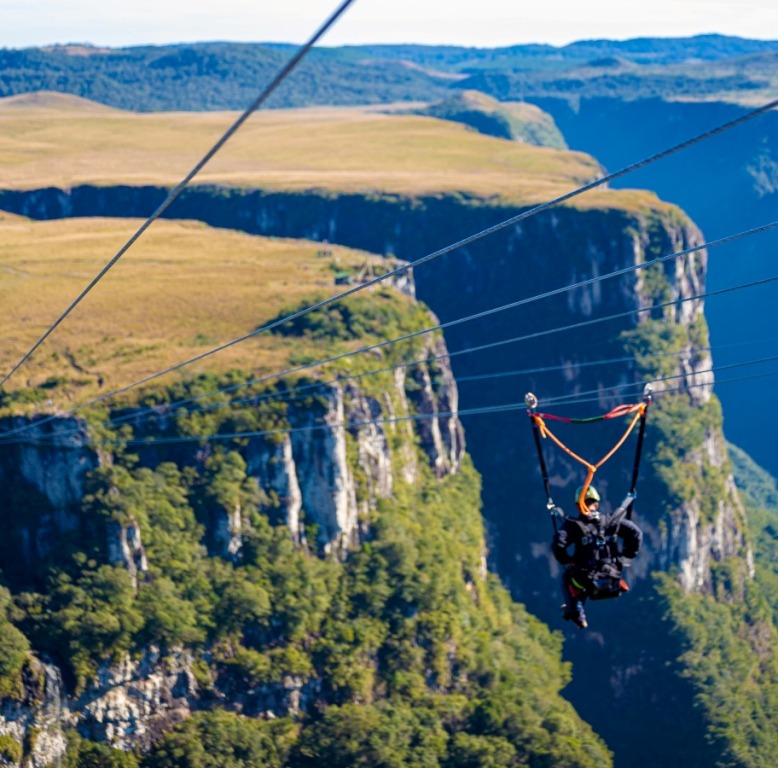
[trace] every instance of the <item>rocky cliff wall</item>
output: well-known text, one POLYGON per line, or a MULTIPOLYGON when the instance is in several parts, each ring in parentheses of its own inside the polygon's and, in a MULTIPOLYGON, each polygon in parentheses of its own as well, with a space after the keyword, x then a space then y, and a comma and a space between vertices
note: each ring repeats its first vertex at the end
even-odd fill
MULTIPOLYGON (((641 187, 655 190, 662 198, 680 205, 711 240, 774 221, 778 194, 778 115, 774 110, 617 182, 616 186, 641 187)), ((611 171, 746 114, 747 109, 733 104, 710 102, 699 103, 656 99, 624 100, 600 98, 580 100, 573 109, 566 99, 540 99, 537 103, 554 116, 572 148, 593 154, 611 171)), ((758 298, 733 295, 730 301, 711 302, 706 313, 714 345, 723 347, 716 358, 719 365, 743 360, 743 349, 725 347, 748 338, 770 338, 770 333, 760 333, 771 326, 773 306, 767 293, 758 298)), ((761 234, 713 252, 708 271, 708 284, 713 290, 773 275, 778 236, 774 232, 761 234)), ((763 431, 750 430, 750 398, 741 397, 741 388, 732 386, 721 389, 728 439, 745 449, 774 474, 778 474, 778 460, 767 436, 778 430, 778 415, 766 412, 763 431)), ((769 399, 775 386, 770 378, 749 382, 749 390, 758 400, 769 399)))
MULTIPOLYGON (((581 211, 565 208, 552 210, 423 266, 415 276, 418 294, 444 322, 597 274, 602 274, 703 242, 702 234, 681 213, 646 200, 643 208, 581 211)), ((231 227, 258 234, 325 240, 399 256, 410 261, 514 215, 518 210, 481 200, 449 197, 410 199, 376 196, 271 193, 202 187, 187 190, 169 214, 174 217, 197 218, 219 227, 231 227)), ((664 320, 676 326, 690 328, 703 317, 703 303, 679 301, 704 290, 707 265, 704 251, 665 265, 660 289, 639 273, 573 291, 563 297, 448 330, 448 345, 455 349, 607 315, 642 309, 666 295, 680 302, 664 311, 664 320)), ((454 374, 468 377, 505 368, 565 365, 564 377, 538 375, 465 387, 466 407, 521 397, 515 386, 537 389, 540 396, 603 390, 596 408, 617 402, 609 388, 642 374, 634 364, 586 369, 593 361, 623 356, 625 346, 620 334, 635 328, 647 313, 555 337, 551 349, 542 341, 454 359, 454 374)), ((158 204, 166 192, 160 189, 79 187, 72 190, 46 190, 0 193, 0 207, 35 218, 95 215, 144 215, 158 204)), ((508 495, 518 497, 517 482, 501 475, 500 467, 527 453, 506 443, 504 456, 493 449, 504 441, 513 442, 513 434, 496 426, 502 419, 472 418, 474 460, 485 476, 486 514, 503 540, 515 537, 514 525, 504 528, 508 495)), ((647 552, 656 553, 656 562, 644 558, 641 573, 673 564, 689 575, 684 584, 690 589, 703 586, 709 547, 697 545, 693 512, 680 513, 689 524, 673 523, 674 536, 650 536, 647 552)), ((680 355, 673 372, 695 407, 710 396, 697 385, 711 381, 709 354, 699 353, 691 358, 680 355)), ((499 570, 512 581, 513 546, 497 542, 499 570)), ((711 432, 705 439, 713 465, 724 467, 726 459, 721 441, 711 432)), ((736 527, 735 494, 722 512, 736 527)), ((715 551, 733 553, 735 536, 726 547, 712 546, 715 551)), ((555 480, 561 486, 571 475, 569 466, 555 480)), ((513 585, 521 599, 523 577, 513 585)), ((433 422, 428 437, 435 442, 433 422)))
MULTIPOLYGON (((214 556, 239 563, 253 514, 259 513, 285 525, 295 545, 317 551, 320 556, 344 559, 370 535, 370 522, 380 501, 391 499, 397 482, 416 483, 426 462, 437 479, 458 473, 465 454, 456 383, 446 361, 393 370, 389 388, 363 389, 358 379, 322 386, 313 402, 289 408, 289 431, 244 439, 241 450, 248 478, 256 483, 258 507, 214 507, 207 512, 204 540, 214 556)), ((216 665, 217 675, 197 678, 195 656, 181 647, 163 652, 151 645, 132 657, 104 663, 77 693, 63 683, 57 665, 30 657, 20 701, 5 701, 0 708, 0 733, 23 745, 32 768, 51 765, 64 756, 66 729, 75 728, 85 737, 123 749, 147 749, 168 728, 200 709, 218 706, 252 716, 269 718, 308 712, 322 682, 309 675, 283 674, 278 682, 250 685, 227 664, 216 665)), ((95 447, 87 421, 69 416, 46 421, 42 417, 5 419, 0 429, 25 428, 22 441, 0 447, 0 475, 16 496, 5 512, 24 510, 25 515, 6 521, 7 535, 2 546, 3 572, 19 589, 44 567, 55 541, 93 541, 109 562, 128 571, 134 587, 151 576, 139 522, 126 514, 110 519, 93 517, 84 505, 89 473, 113 462, 110 443, 95 447)), ((195 446, 154 446, 139 450, 140 463, 153 467, 168 460, 192 467, 201 466, 209 451, 195 446)), ((172 421, 164 407, 156 407, 153 427, 139 410, 121 412, 137 439, 172 421)), ((445 355, 443 339, 429 336, 420 347, 420 358, 445 355)), ((200 655, 200 668, 211 659, 208 651, 200 655)), ((110 493, 123 494, 117 486, 110 493)))
MULTIPOLYGON (((447 330, 446 341, 452 351, 613 315, 619 318, 525 343, 510 344, 452 359, 464 408, 520 402, 528 389, 545 399, 580 394, 586 413, 605 411, 620 401, 620 389, 646 377, 675 376, 666 386, 681 393, 659 399, 652 408, 635 520, 645 529, 645 549, 635 564, 630 599, 595 607, 596 629, 567 645, 576 673, 569 694, 582 711, 591 711, 592 696, 603 703, 591 716, 618 755, 641 753, 647 761, 667 761, 680 742, 706 744, 703 717, 685 711, 692 694, 670 665, 681 653, 663 624, 654 599, 652 572, 675 572, 686 591, 712 591, 711 565, 727 558, 738 559, 746 576, 751 569, 740 506, 728 470, 715 403, 698 384, 710 383, 709 358, 702 300, 684 301, 705 288, 706 254, 700 251, 650 272, 638 272, 447 330), (673 690, 676 704, 657 713, 648 690, 673 690), (668 737, 661 744, 640 722, 659 723, 668 737), (666 300, 675 303, 662 310, 636 313, 666 300), (630 726, 618 723, 624 707, 631 711, 630 726), (625 633, 625 627, 639 627, 639 636, 625 633), (535 373, 492 376, 518 370, 535 373)), ((559 207, 416 269, 417 293, 444 322, 701 243, 702 235, 682 213, 645 199, 641 207, 584 210, 559 207)), ((517 210, 487 201, 462 198, 399 199, 377 196, 272 193, 201 188, 189 190, 170 214, 261 234, 325 240, 399 256, 410 261, 512 216, 517 210)), ((484 512, 489 526, 493 564, 518 598, 553 626, 558 626, 557 567, 547 547, 551 534, 526 417, 482 416, 465 418, 469 450, 484 479, 484 512)), ((163 190, 81 188, 2 194, 1 207, 31 216, 96 215, 145 215, 161 200, 163 190)), ((631 443, 597 475, 597 486, 614 507, 629 486, 631 443)), ((555 498, 565 509, 572 509, 572 491, 583 478, 579 467, 552 450, 548 455, 555 498)), ((602 457, 618 436, 606 430, 566 435, 573 446, 592 459, 602 457)), ((330 513, 323 529, 331 543, 349 526, 330 513)), ((354 520, 347 482, 338 490, 344 520, 354 520)), ((440 426, 429 430, 427 443, 457 444, 440 426)), ((375 460, 371 485, 377 495, 387 486, 375 460)), ((361 455, 381 456, 380 441, 365 441, 361 455)), ((712 757, 701 747, 692 765, 702 765, 712 757)))

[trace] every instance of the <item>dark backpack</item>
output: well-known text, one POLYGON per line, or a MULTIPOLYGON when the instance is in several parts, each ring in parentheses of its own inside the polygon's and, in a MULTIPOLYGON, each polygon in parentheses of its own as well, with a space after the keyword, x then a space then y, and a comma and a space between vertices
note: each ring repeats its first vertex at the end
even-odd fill
POLYGON ((587 591, 590 599, 594 600, 618 597, 629 589, 621 577, 621 568, 618 556, 618 525, 613 526, 609 520, 595 523, 575 518, 566 518, 578 527, 581 533, 580 544, 576 544, 575 568, 583 572, 591 586, 587 591))

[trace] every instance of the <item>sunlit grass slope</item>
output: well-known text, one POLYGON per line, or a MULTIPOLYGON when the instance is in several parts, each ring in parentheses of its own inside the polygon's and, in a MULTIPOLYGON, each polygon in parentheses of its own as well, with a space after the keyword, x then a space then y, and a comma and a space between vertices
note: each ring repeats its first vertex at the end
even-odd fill
MULTIPOLYGON (((64 405, 132 382, 250 332, 291 306, 344 290, 335 286, 333 268, 356 269, 367 259, 379 261, 378 257, 336 246, 323 256, 317 243, 256 237, 207 227, 199 223, 159 221, 133 247, 6 385, 9 392, 28 387, 51 387, 52 399, 64 405)), ((126 240, 140 222, 130 220, 80 219, 35 222, 0 212, 0 367, 4 376, 126 240)), ((320 356, 322 344, 264 333, 183 370, 186 376, 205 370, 219 372, 234 368, 249 372, 266 373, 287 366, 290 360, 320 356)))
MULTIPOLYGON (((541 203, 595 178, 601 172, 596 160, 583 153, 536 147, 479 134, 462 125, 420 116, 382 113, 373 108, 316 108, 262 111, 252 116, 197 178, 195 182, 296 191, 309 189, 368 194, 430 195, 456 192, 517 204, 541 203)), ((7 189, 27 189, 51 186, 150 184, 171 186, 179 181, 235 119, 236 113, 173 113, 139 114, 119 111, 61 94, 37 94, 0 99, 0 165, 3 169, 2 186, 7 189)), ((656 207, 661 205, 651 193, 594 191, 574 204, 586 207, 656 207)))

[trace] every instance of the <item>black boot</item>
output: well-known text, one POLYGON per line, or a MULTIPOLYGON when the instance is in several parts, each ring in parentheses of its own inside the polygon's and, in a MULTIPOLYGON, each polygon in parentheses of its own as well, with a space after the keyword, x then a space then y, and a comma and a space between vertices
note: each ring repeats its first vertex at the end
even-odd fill
POLYGON ((588 625, 584 609, 583 602, 580 600, 571 600, 569 605, 565 604, 563 607, 563 618, 572 622, 581 629, 585 629, 588 625))

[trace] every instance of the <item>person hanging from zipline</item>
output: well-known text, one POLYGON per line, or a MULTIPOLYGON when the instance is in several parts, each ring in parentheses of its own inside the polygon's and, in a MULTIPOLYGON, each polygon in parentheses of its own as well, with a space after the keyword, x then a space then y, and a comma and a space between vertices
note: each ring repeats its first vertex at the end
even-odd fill
POLYGON ((579 419, 536 413, 538 399, 530 392, 525 398, 531 422, 547 499, 547 508, 551 515, 554 528, 552 551, 557 561, 565 567, 562 575, 563 617, 582 629, 588 626, 584 608, 585 601, 618 597, 629 590, 622 574, 639 552, 642 540, 642 531, 631 519, 644 436, 647 410, 652 400, 652 388, 647 384, 642 402, 618 407, 599 417, 579 419), (629 415, 634 415, 628 428, 616 445, 595 465, 578 456, 549 431, 546 420, 583 424, 629 415), (610 516, 600 513, 600 495, 591 484, 594 474, 623 444, 639 420, 640 424, 630 490, 623 502, 610 516), (549 480, 540 438, 549 437, 564 451, 587 468, 588 472, 585 482, 575 493, 576 517, 567 517, 551 498, 549 480), (559 526, 557 518, 563 517, 563 523, 559 526))
POLYGON ((633 521, 626 519, 627 509, 635 498, 634 494, 628 494, 621 506, 610 516, 600 513, 600 495, 591 484, 584 493, 584 487, 578 488, 575 495, 575 505, 579 512, 578 517, 566 517, 562 525, 555 530, 552 545, 552 552, 557 561, 565 566, 561 579, 563 598, 563 619, 569 620, 582 629, 587 627, 584 605, 587 598, 600 599, 619 596, 630 589, 621 575, 623 568, 629 567, 639 552, 642 540, 642 531, 633 521))

